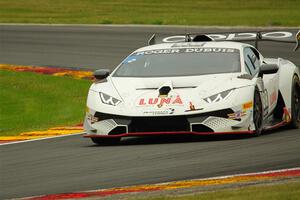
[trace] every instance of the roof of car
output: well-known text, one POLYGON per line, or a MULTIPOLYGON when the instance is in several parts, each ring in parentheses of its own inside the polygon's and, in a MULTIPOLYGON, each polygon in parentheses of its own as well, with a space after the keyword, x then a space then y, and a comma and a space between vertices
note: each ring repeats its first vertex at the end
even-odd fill
POLYGON ((226 41, 211 41, 209 42, 188 42, 168 43, 164 43, 147 46, 138 49, 134 52, 145 51, 160 49, 165 49, 184 48, 227 48, 241 49, 248 44, 243 43, 226 41))

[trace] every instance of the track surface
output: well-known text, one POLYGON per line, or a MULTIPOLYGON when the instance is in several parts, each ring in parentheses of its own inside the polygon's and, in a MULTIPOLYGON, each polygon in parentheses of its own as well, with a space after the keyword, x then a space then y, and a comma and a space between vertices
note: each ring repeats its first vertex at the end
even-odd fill
MULTIPOLYGON (((131 138, 126 139, 118 146, 95 146, 88 139, 84 139, 80 136, 73 136, 33 142, 0 146, 0 199, 46 194, 105 188, 197 178, 261 171, 300 166, 300 130, 280 130, 270 134, 266 134, 257 138, 235 137, 192 138, 188 137, 131 138)), ((171 28, 161 28, 83 27, 13 26, 0 26, 0 63, 5 63, 29 65, 46 65, 97 68, 104 66, 112 68, 134 49, 145 44, 145 37, 149 37, 154 31, 167 34, 185 32, 185 29, 171 28)), ((288 58, 300 66, 300 59, 299 52, 291 53, 292 45, 267 43, 263 45, 261 51, 266 56, 270 55, 288 58)), ((193 30, 188 28, 188 32, 193 30)))
MULTIPOLYGON (((108 68, 112 69, 116 66, 130 53, 136 49, 147 44, 147 40, 154 33, 167 36, 188 32, 208 32, 235 31, 231 29, 210 29, 188 28, 141 27, 113 27, 109 26, 103 27, 57 26, 10 26, 0 25, 0 63, 29 65, 50 66, 61 66, 87 68, 97 69, 100 68, 108 68)), ((262 43, 259 48, 264 56, 281 57, 288 59, 300 65, 300 51, 296 52, 291 51, 295 45, 278 43, 262 43)))

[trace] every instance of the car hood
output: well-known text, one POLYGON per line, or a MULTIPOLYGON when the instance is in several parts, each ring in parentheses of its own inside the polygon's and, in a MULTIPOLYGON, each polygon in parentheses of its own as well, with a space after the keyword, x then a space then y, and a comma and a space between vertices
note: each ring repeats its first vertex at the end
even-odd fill
POLYGON ((168 86, 172 88, 172 91, 179 91, 190 90, 188 91, 196 93, 202 97, 212 95, 229 89, 243 87, 251 84, 251 81, 243 79, 238 78, 238 74, 222 74, 218 75, 212 75, 192 76, 178 77, 142 78, 134 78, 112 77, 111 80, 112 84, 122 98, 126 98, 128 96, 141 93, 151 93, 154 91, 158 92, 158 89, 164 86, 168 86))
POLYGON ((121 100, 122 102, 122 106, 125 110, 129 109, 131 110, 125 113, 137 113, 141 115, 149 114, 152 115, 176 113, 181 114, 191 108, 191 106, 202 109, 205 104, 203 99, 212 95, 214 95, 226 90, 239 88, 248 86, 253 84, 251 80, 237 78, 238 74, 219 74, 217 75, 187 76, 183 77, 138 78, 118 77, 109 77, 107 82, 102 84, 95 84, 90 88, 94 91, 99 92, 103 92, 121 100), (159 89, 165 86, 171 88, 171 91, 166 95, 159 95, 159 89))

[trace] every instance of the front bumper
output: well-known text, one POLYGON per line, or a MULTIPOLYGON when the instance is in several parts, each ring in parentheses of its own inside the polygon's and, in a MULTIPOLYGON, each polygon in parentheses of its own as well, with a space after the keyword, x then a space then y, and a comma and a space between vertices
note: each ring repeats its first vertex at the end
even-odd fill
POLYGON ((90 138, 114 138, 129 137, 148 136, 154 135, 152 136, 159 135, 200 135, 239 135, 254 134, 254 131, 243 131, 225 132, 190 132, 176 131, 174 132, 144 132, 130 133, 126 133, 115 135, 108 135, 90 134, 84 134, 83 137, 90 138))
POLYGON ((250 128, 251 114, 246 115, 239 119, 229 119, 227 116, 235 112, 231 108, 207 113, 205 113, 190 115, 170 116, 148 117, 133 117, 114 115, 107 114, 98 112, 94 113, 92 117, 98 119, 98 121, 92 121, 89 112, 85 119, 84 126, 86 133, 83 137, 124 137, 148 135, 167 135, 187 134, 202 135, 240 133, 245 134, 254 132, 250 128))

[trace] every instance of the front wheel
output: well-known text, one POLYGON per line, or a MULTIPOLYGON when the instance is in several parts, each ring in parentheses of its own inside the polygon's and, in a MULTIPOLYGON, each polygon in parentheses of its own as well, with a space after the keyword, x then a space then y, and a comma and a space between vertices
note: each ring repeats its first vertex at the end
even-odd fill
POLYGON ((300 83, 299 78, 295 75, 293 78, 292 86, 291 101, 291 118, 290 127, 293 128, 299 128, 300 126, 300 83))
POLYGON ((259 89, 255 89, 254 95, 253 112, 253 120, 255 127, 255 131, 254 136, 259 136, 261 134, 263 127, 263 108, 261 99, 260 94, 258 90, 259 89))
POLYGON ((91 138, 91 139, 95 144, 100 145, 115 145, 119 143, 120 142, 120 138, 91 138))

